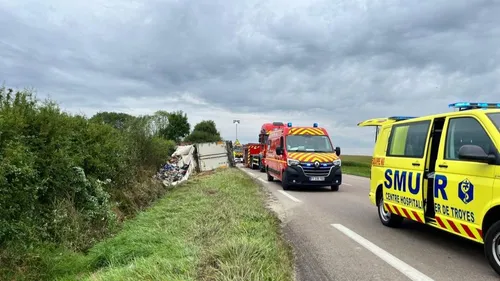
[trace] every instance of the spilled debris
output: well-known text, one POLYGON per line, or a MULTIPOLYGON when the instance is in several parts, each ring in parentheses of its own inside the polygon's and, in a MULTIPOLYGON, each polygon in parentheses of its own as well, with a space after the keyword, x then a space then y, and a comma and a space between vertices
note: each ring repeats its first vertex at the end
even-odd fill
POLYGON ((176 182, 182 179, 185 175, 189 166, 189 164, 185 164, 181 166, 179 164, 180 157, 172 157, 168 162, 163 165, 157 173, 156 178, 160 180, 165 181, 169 183, 176 182))
POLYGON ((193 169, 195 164, 193 160, 193 153, 195 148, 191 145, 184 146, 178 146, 175 152, 171 156, 167 163, 163 164, 155 176, 155 178, 162 181, 165 186, 170 186, 175 185, 188 179, 190 173, 193 169))

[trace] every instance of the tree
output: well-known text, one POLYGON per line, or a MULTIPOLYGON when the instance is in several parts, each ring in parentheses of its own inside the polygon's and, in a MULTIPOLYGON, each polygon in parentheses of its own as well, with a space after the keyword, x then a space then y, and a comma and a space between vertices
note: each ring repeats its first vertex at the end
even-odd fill
POLYGON ((125 113, 109 112, 100 112, 96 114, 89 120, 92 122, 94 122, 102 124, 107 124, 112 126, 117 129, 123 130, 127 128, 128 128, 132 121, 134 121, 135 117, 131 115, 125 113))
POLYGON ((167 118, 168 122, 167 126, 159 130, 159 134, 161 137, 179 142, 180 140, 188 135, 190 131, 190 125, 188 121, 187 115, 181 109, 179 111, 168 113, 167 118))
POLYGON ((185 141, 195 143, 212 142, 216 142, 222 139, 218 130, 217 130, 215 122, 212 120, 204 120, 195 125, 193 131, 190 135, 186 137, 185 141))
POLYGON ((214 121, 212 120, 204 120, 195 125, 193 132, 194 131, 200 131, 208 133, 212 135, 215 135, 220 137, 220 134, 216 128, 216 125, 214 121))
POLYGON ((169 123, 168 118, 170 114, 169 112, 161 110, 155 112, 153 116, 151 116, 151 120, 152 126, 151 126, 154 132, 154 135, 159 135, 161 131, 162 132, 165 132, 166 128, 167 128, 169 123))

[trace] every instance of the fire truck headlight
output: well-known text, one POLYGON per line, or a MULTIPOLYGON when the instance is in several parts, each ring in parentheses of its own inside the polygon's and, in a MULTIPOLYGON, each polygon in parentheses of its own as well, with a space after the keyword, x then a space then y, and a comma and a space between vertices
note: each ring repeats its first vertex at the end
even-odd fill
POLYGON ((300 161, 293 159, 287 159, 287 163, 289 166, 293 166, 301 164, 300 163, 300 161))
POLYGON ((333 165, 336 166, 341 166, 341 160, 339 159, 337 159, 333 161, 333 165))

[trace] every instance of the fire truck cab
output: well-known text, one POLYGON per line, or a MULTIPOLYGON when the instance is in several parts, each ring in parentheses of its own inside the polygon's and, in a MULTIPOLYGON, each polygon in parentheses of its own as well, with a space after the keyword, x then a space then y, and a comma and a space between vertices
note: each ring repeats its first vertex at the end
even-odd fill
POLYGON ((260 164, 259 168, 261 172, 266 172, 266 157, 268 149, 267 148, 267 143, 269 135, 272 131, 276 130, 285 126, 283 122, 274 122, 272 123, 266 123, 262 125, 261 130, 259 134, 259 142, 262 146, 260 153, 260 164))
POLYGON ((338 191, 342 181, 341 161, 339 157, 341 152, 339 147, 334 148, 327 132, 324 128, 320 128, 316 122, 312 127, 292 127, 292 123, 288 123, 286 127, 280 128, 270 133, 266 145, 267 152, 265 160, 266 165, 265 167, 268 181, 273 181, 275 178, 281 181, 283 189, 286 190, 293 186, 330 186, 332 191, 338 191))

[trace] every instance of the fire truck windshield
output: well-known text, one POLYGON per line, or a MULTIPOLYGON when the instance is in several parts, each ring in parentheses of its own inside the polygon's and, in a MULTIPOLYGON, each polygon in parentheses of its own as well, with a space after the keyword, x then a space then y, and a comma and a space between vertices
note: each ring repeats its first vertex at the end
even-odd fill
POLYGON ((286 137, 286 145, 287 151, 302 152, 332 152, 334 151, 330 141, 327 136, 321 136, 299 135, 290 135, 286 137))

